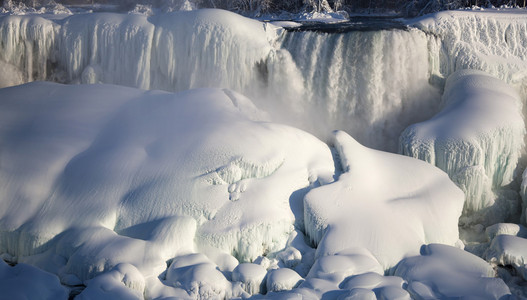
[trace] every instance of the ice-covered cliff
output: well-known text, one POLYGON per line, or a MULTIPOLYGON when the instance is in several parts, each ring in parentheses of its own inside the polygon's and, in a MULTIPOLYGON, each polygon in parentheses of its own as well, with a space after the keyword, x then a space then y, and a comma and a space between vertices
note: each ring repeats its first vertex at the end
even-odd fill
POLYGON ((507 199, 513 202, 504 200, 494 205, 498 197, 495 193, 511 183, 517 174, 518 163, 524 144, 525 127, 521 111, 522 102, 517 92, 500 80, 481 71, 462 70, 454 73, 448 79, 443 97, 443 106, 442 111, 428 121, 412 125, 403 132, 400 139, 400 152, 406 155, 418 158, 435 165, 446 172, 455 183, 462 188, 466 195, 465 208, 465 215, 471 217, 475 213, 482 213, 486 217, 468 221, 482 222, 490 225, 517 213, 514 208, 518 199, 507 199))

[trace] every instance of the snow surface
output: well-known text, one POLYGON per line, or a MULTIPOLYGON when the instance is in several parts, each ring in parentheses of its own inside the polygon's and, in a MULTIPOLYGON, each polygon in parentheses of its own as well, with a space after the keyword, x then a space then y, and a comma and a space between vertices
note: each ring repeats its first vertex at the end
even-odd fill
MULTIPOLYGON (((443 96, 443 109, 430 120, 410 126, 400 136, 400 153, 424 160, 444 170, 457 185, 462 188, 466 195, 465 208, 465 215, 475 218, 476 222, 485 222, 489 225, 504 220, 511 213, 510 206, 505 200, 494 205, 497 197, 495 193, 513 181, 517 174, 516 170, 524 143, 525 127, 521 112, 522 102, 516 91, 498 79, 483 72, 472 70, 462 70, 451 75, 448 79, 443 96), (481 211, 484 216, 483 221, 472 213, 481 211)), ((514 197, 511 201, 518 201, 514 197)), ((475 222, 473 219, 466 222, 475 222)))
POLYGON ((0 287, 1 293, 0 298, 5 299, 41 299, 46 300, 63 299, 67 299, 68 294, 67 289, 63 287, 57 277, 52 274, 46 272, 27 264, 18 264, 12 267, 10 266, 2 260, 0 260, 0 287))
POLYGON ((457 222, 462 210, 464 195, 449 179, 447 175, 436 168, 416 159, 366 148, 344 132, 335 132, 333 143, 337 150, 343 172, 336 182, 312 190, 304 197, 306 233, 317 246, 317 257, 334 254, 351 247, 361 247, 369 250, 385 270, 394 266, 404 257, 417 254, 421 245, 431 243, 441 243, 453 245, 458 241, 458 231, 457 222))

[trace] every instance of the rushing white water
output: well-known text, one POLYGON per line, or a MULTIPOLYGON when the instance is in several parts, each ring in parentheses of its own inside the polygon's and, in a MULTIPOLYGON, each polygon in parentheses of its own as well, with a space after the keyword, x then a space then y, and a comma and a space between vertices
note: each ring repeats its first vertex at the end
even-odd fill
POLYGON ((302 74, 306 91, 305 103, 314 109, 330 124, 346 131, 365 144, 375 147, 393 150, 398 136, 403 129, 410 124, 429 118, 437 109, 438 91, 428 83, 429 76, 427 38, 423 32, 414 29, 407 31, 402 30, 356 31, 340 34, 309 32, 292 32, 285 34, 281 46, 290 52, 302 74))

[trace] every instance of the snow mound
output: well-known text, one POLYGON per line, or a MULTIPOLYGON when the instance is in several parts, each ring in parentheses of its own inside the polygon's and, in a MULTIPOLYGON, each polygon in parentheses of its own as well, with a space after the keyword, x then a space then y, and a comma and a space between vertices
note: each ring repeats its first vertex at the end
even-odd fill
MULTIPOLYGON (((525 127, 521 112, 521 101, 517 93, 501 80, 480 71, 470 70, 462 70, 451 75, 448 79, 443 97, 443 110, 430 120, 409 126, 400 136, 400 153, 426 161, 445 171, 450 177, 466 194, 465 215, 481 211, 493 205, 497 197, 496 192, 513 181, 518 162, 524 142, 525 127)), ((484 220, 477 220, 491 224, 506 218, 500 214, 507 214, 511 211, 498 205, 487 213, 484 220)))
POLYGON ((500 279, 494 278, 495 273, 491 266, 478 257, 459 249, 445 245, 435 244, 423 246, 421 256, 417 256, 406 258, 399 263, 395 269, 395 275, 403 278, 408 282, 408 286, 407 290, 414 299, 448 299, 452 298, 461 299, 505 299, 512 298, 508 286, 500 279))
POLYGON ((344 172, 336 182, 313 189, 305 196, 305 226, 308 237, 317 245, 317 258, 333 254, 351 247, 361 247, 369 250, 380 263, 383 269, 389 269, 406 256, 418 253, 421 245, 433 242, 454 245, 458 240, 458 219, 461 213, 463 201, 463 193, 449 180, 448 176, 436 168, 412 158, 370 149, 361 145, 344 132, 336 132, 333 143, 336 147, 342 168, 344 172))
POLYGON ((240 282, 244 290, 251 295, 266 292, 266 280, 267 270, 263 267, 259 265, 251 263, 242 263, 235 268, 232 273, 232 282, 240 282))
POLYGON ((383 274, 383 269, 375 258, 367 250, 359 248, 354 248, 350 249, 347 249, 336 254, 321 257, 317 259, 306 278, 314 278, 323 279, 332 282, 337 286, 346 278, 350 276, 370 272, 374 272, 378 274, 383 274))
POLYGON ((2 292, 1 299, 41 299, 45 300, 62 299, 67 299, 68 295, 67 291, 60 283, 58 277, 54 275, 29 265, 25 264, 18 264, 12 267, 7 264, 0 258, 0 289, 2 292))
POLYGON ((256 117, 255 108, 248 99, 234 92, 216 89, 193 90, 177 94, 104 85, 83 85, 73 86, 37 82, 0 90, 0 139, 2 143, 0 162, 0 251, 60 275, 64 282, 81 283, 111 270, 119 264, 132 264, 145 276, 160 274, 166 267, 165 260, 196 251, 207 253, 216 265, 224 265, 230 272, 238 262, 231 254, 243 262, 284 249, 296 222, 301 222, 303 214, 302 201, 304 195, 310 188, 333 180, 334 166, 332 155, 328 146, 305 132, 286 126, 250 120, 256 117))
POLYGON ((271 270, 267 277, 267 292, 277 292, 281 291, 290 290, 296 287, 303 281, 302 277, 297 273, 293 270, 288 268, 281 268, 279 269, 271 270))

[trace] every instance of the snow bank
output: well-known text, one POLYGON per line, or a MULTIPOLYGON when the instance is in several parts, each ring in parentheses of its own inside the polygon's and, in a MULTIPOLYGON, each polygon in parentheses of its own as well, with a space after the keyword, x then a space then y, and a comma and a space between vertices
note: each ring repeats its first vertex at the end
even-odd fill
MULTIPOLYGON (((521 101, 517 93, 506 84, 494 77, 480 71, 470 70, 462 70, 453 74, 448 79, 443 97, 443 110, 430 120, 410 126, 400 136, 400 153, 424 160, 444 170, 457 185, 466 193, 465 214, 470 214, 481 211, 493 205, 497 196, 495 192, 507 185, 516 177, 515 172, 523 145, 525 127, 521 112, 521 101)), ((492 208, 480 222, 494 223, 504 219, 511 211, 502 202, 496 207, 492 208)))
POLYGON ((407 290, 414 299, 447 299, 451 298, 466 299, 513 299, 508 287, 500 278, 494 278, 495 273, 491 266, 478 257, 471 254, 460 249, 439 244, 423 245, 421 256, 417 256, 406 258, 399 263, 395 269, 395 275, 403 278, 408 282, 408 286, 407 290))
POLYGON ((338 152, 340 163, 344 171, 336 182, 312 190, 305 196, 305 225, 307 234, 317 246, 317 257, 330 255, 351 247, 361 247, 369 250, 385 269, 392 267, 404 257, 418 252, 421 245, 433 242, 454 245, 458 240, 458 219, 461 213, 463 202, 463 194, 449 179, 446 174, 431 166, 416 159, 369 149, 359 144, 344 132, 336 132, 333 142, 338 152))
MULTIPOLYGON (((158 276, 166 267, 165 261, 174 257, 198 251, 208 254, 214 263, 231 271, 238 262, 231 255, 244 262, 283 249, 296 222, 302 224, 302 198, 309 188, 333 180, 334 166, 332 155, 328 146, 307 133, 283 125, 261 122, 262 116, 248 99, 231 91, 214 89, 193 90, 178 94, 155 91, 151 92, 107 85, 67 86, 48 83, 33 83, 0 90, 0 138, 2 145, 0 160, 0 252, 60 275, 63 282, 78 284, 112 270, 120 264, 132 265, 144 276, 158 276)), ((116 271, 117 278, 125 271, 116 271)))

